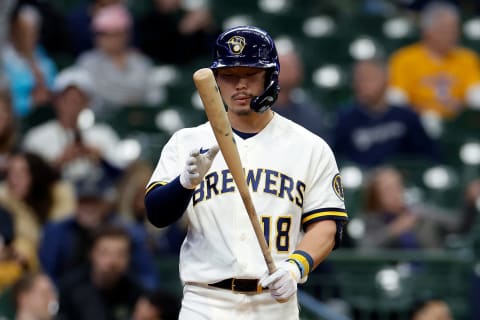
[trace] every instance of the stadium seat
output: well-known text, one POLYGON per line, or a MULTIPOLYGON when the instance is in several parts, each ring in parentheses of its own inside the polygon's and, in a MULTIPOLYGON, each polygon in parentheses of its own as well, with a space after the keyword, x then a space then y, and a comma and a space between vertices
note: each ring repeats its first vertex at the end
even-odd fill
POLYGON ((20 119, 20 128, 22 133, 26 133, 30 129, 45 122, 55 118, 55 111, 52 106, 48 105, 49 106, 45 106, 37 108, 33 108, 31 112, 24 118, 20 119))
POLYGON ((178 256, 172 256, 164 256, 160 259, 157 259, 157 263, 158 271, 161 276, 162 282, 162 286, 165 290, 178 297, 182 297, 182 291, 183 291, 179 276, 178 263, 178 256))
MULTIPOLYGON (((327 281, 314 277, 310 279, 308 289, 316 284, 325 286, 338 284, 340 292, 340 297, 344 299, 366 319, 373 313, 384 315, 394 312, 402 319, 407 319, 408 312, 416 301, 428 297, 439 297, 448 302, 456 319, 464 320, 469 319, 469 280, 471 275, 473 263, 473 257, 467 254, 462 255, 446 251, 397 251, 393 250, 369 251, 357 251, 349 249, 339 249, 331 254, 327 261, 332 264, 334 275, 333 280, 327 281)), ((323 299, 329 298, 324 295, 323 299)))
POLYGON ((161 131, 155 121, 157 115, 162 109, 155 107, 139 105, 134 106, 129 106, 121 108, 117 110, 111 111, 107 117, 100 119, 100 121, 106 122, 113 127, 118 134, 123 137, 133 132, 142 132, 155 133, 161 131))

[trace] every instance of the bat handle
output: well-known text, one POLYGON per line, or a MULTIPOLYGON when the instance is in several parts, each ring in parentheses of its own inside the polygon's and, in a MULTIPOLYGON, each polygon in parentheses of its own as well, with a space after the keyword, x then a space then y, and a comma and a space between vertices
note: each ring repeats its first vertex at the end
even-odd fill
POLYGON ((269 258, 269 261, 266 261, 269 274, 270 274, 274 273, 277 269, 275 264, 272 259, 271 261, 269 258))

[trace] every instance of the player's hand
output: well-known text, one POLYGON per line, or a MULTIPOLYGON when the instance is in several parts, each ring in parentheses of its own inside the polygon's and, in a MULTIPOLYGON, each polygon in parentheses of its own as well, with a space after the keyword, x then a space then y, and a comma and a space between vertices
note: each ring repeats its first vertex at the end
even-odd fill
POLYGON ((297 292, 297 284, 301 278, 301 274, 299 269, 296 264, 288 261, 283 261, 277 266, 277 270, 273 273, 265 276, 261 278, 259 283, 262 287, 266 288, 268 287, 272 296, 279 301, 285 301, 297 292))
POLYGON ((194 189, 202 180, 205 175, 209 169, 215 157, 219 150, 218 146, 214 145, 208 149, 202 149, 204 148, 196 149, 191 151, 186 163, 184 171, 180 175, 180 182, 182 186, 188 189, 194 189))

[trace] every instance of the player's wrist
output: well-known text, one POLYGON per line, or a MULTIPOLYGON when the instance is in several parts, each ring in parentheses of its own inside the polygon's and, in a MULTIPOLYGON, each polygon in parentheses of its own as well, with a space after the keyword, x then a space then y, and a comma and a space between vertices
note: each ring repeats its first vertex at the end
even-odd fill
POLYGON ((180 184, 186 189, 190 189, 191 190, 195 188, 196 186, 196 185, 192 183, 192 181, 189 176, 189 174, 185 171, 181 173, 179 179, 180 184))
POLYGON ((313 268, 313 264, 314 262, 312 257, 307 252, 300 250, 295 250, 287 259, 286 261, 294 265, 298 268, 300 276, 299 279, 304 281, 301 282, 307 281, 306 280, 306 278, 313 268))

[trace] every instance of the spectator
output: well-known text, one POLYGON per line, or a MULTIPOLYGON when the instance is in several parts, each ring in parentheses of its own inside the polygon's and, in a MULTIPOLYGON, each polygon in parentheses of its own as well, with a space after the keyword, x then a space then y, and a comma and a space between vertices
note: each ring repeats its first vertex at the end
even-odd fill
POLYGON ((88 260, 88 250, 91 245, 93 236, 98 229, 113 225, 123 227, 129 231, 132 236, 132 257, 129 271, 135 279, 145 287, 150 288, 156 288, 158 284, 158 277, 153 264, 153 258, 147 249, 147 244, 135 235, 134 231, 119 218, 113 209, 117 200, 115 181, 106 176, 93 175, 89 178, 76 183, 76 192, 78 204, 73 216, 60 221, 47 224, 44 229, 39 251, 40 262, 43 268, 56 283, 67 271, 83 264, 88 260))
POLYGON ((34 319, 43 320, 54 320, 58 310, 58 298, 53 284, 46 274, 39 273, 27 274, 20 279, 13 287, 13 298, 15 305, 16 313, 15 320, 30 320, 34 319))
POLYGON ((209 56, 212 50, 212 44, 219 31, 215 24, 212 14, 209 9, 204 7, 190 8, 183 8, 181 0, 152 0, 154 7, 150 12, 139 20, 138 25, 138 29, 139 47, 148 55, 153 58, 156 62, 164 64, 170 64, 183 65, 187 64, 196 58, 209 56))
POLYGON ((296 52, 291 49, 279 50, 279 59, 281 67, 279 78, 279 83, 281 88, 277 100, 272 109, 283 116, 303 126, 314 133, 325 139, 325 119, 321 111, 321 107, 301 97, 295 96, 296 91, 302 84, 304 75, 302 62, 296 52))
POLYGON ((178 300, 173 296, 165 292, 156 290, 158 291, 144 293, 138 300, 135 306, 132 318, 132 320, 177 320, 179 315, 180 305, 178 300))
POLYGON ((17 146, 17 120, 15 117, 13 110, 11 96, 8 90, 0 89, 0 181, 4 180, 6 174, 7 164, 8 157, 13 153, 17 146))
POLYGON ((332 148, 340 159, 353 162, 364 167, 372 167, 387 163, 393 159, 401 157, 413 158, 422 157, 435 161, 441 159, 438 147, 427 134, 417 114, 407 107, 401 107, 390 104, 385 100, 385 93, 387 85, 387 71, 385 65, 380 60, 367 60, 358 62, 353 69, 353 86, 355 99, 352 105, 339 111, 334 126, 332 136, 332 148))
POLYGON ((34 7, 39 13, 42 18, 42 23, 39 32, 39 41, 48 54, 54 57, 65 57, 65 55, 69 53, 70 41, 67 31, 65 19, 62 12, 58 10, 55 1, 35 0, 16 0, 19 6, 28 5, 34 7))
POLYGON ((466 187, 465 194, 464 207, 461 212, 450 212, 440 208, 425 204, 409 204, 404 197, 405 191, 402 176, 395 168, 378 168, 372 172, 371 178, 365 187, 365 198, 362 219, 365 225, 365 232, 359 243, 360 247, 372 249, 380 248, 401 249, 440 248, 445 247, 445 239, 448 234, 456 234, 467 235, 474 223, 479 211, 475 204, 480 198, 480 179, 474 180, 466 187))
POLYGON ((94 46, 94 36, 91 27, 93 17, 97 14, 100 9, 109 5, 118 4, 123 2, 120 0, 92 0, 80 2, 80 5, 67 14, 68 33, 71 40, 72 53, 76 56, 93 48, 94 46))
POLYGON ((54 103, 56 118, 33 128, 26 132, 23 142, 23 147, 27 150, 39 154, 61 171, 63 178, 73 181, 80 180, 95 172, 108 172, 116 176, 125 164, 120 162, 121 157, 115 153, 119 138, 110 126, 103 124, 98 124, 79 126, 79 117, 82 111, 87 110, 90 106, 93 87, 90 77, 86 71, 75 68, 69 68, 62 71, 56 79, 54 87, 55 96, 54 103))
POLYGON ((455 6, 444 2, 431 2, 422 11, 420 22, 422 37, 419 42, 400 49, 392 55, 390 62, 390 83, 389 98, 393 101, 408 103, 420 114, 431 113, 443 119, 451 119, 461 111, 465 106, 480 108, 480 66, 477 54, 469 49, 463 48, 458 45, 459 35, 459 14, 455 6))
POLYGON ((29 264, 34 270, 37 266, 37 253, 42 227, 46 222, 62 218, 71 213, 76 204, 73 191, 68 183, 60 181, 56 172, 41 158, 35 154, 18 152, 12 155, 8 161, 6 181, 0 184, 0 203, 12 213, 17 237, 16 248, 21 255, 29 258, 29 264))
MULTIPOLYGON (((407 9, 415 11, 420 11, 425 8, 425 6, 434 1, 430 0, 409 0, 407 1, 397 1, 397 6, 403 9, 407 9)), ((455 6, 459 7, 461 1, 457 0, 444 0, 444 2, 450 3, 455 6)))
POLYGON ((131 242, 129 234, 121 228, 110 227, 98 230, 95 234, 89 254, 90 266, 82 266, 67 273, 60 283, 60 314, 71 320, 82 320, 86 319, 105 320, 130 319, 135 303, 142 293, 141 287, 128 277, 128 268, 130 260, 131 242))
POLYGON ((31 216, 39 223, 43 224, 49 220, 56 220, 61 219, 72 213, 75 207, 75 199, 74 192, 70 184, 65 181, 61 181, 57 171, 53 168, 42 158, 35 154, 27 152, 16 152, 10 156, 7 168, 7 177, 6 182, 0 185, 0 200, 7 205, 13 208, 24 208, 25 212, 29 211, 31 216))
POLYGON ((56 72, 56 66, 39 45, 39 31, 41 27, 41 17, 38 11, 33 7, 28 5, 18 6, 12 15, 10 29, 10 43, 5 49, 2 56, 3 68, 9 81, 13 99, 15 114, 20 117, 24 117, 30 113, 34 108, 44 107, 51 102, 51 89, 56 72))
POLYGON ((81 55, 76 62, 78 66, 88 71, 93 81, 95 94, 99 97, 102 103, 102 108, 99 112, 130 105, 147 103, 148 91, 152 85, 152 74, 153 66, 147 57, 129 46, 130 33, 132 28, 132 20, 128 11, 122 5, 110 5, 99 10, 92 22, 92 27, 95 33, 95 48, 81 55))
POLYGON ((431 298, 423 301, 421 301, 415 304, 411 314, 411 320, 453 320, 453 319, 449 305, 444 301, 440 299, 431 298))
POLYGON ((9 20, 10 14, 15 4, 16 0, 5 0, 1 2, 0 3, 0 51, 4 48, 5 44, 7 41, 7 39, 9 31, 9 20))
MULTIPOLYGON (((7 43, 9 34, 10 21, 9 20, 11 12, 15 4, 16 0, 5 0, 0 2, 0 57, 4 56, 3 55, 3 51, 7 43)), ((8 88, 8 81, 5 74, 3 66, 0 70, 0 90, 4 91, 4 89, 8 88)))

